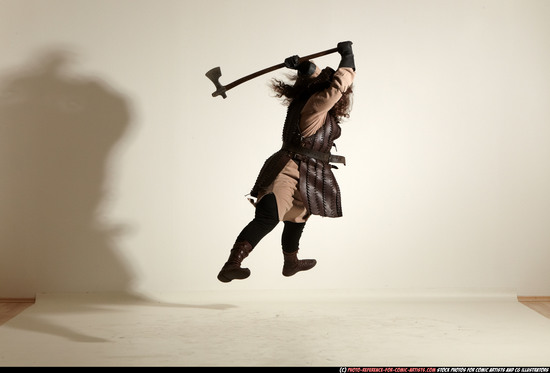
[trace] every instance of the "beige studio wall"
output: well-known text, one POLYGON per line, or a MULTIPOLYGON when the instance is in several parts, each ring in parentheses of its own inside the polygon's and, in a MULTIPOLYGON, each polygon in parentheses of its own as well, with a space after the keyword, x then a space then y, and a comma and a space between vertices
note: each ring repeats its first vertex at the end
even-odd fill
MULTIPOLYGON (((550 71, 550 1, 496 1, 307 1, 65 0, 0 0, 0 297, 29 297, 45 292, 125 291, 149 296, 204 290, 318 289, 396 291, 512 291, 522 295, 550 295, 550 230, 550 71), (222 284, 215 279, 237 235, 254 214, 246 197, 264 160, 279 147, 285 109, 268 89, 269 78, 285 76, 282 69, 229 90, 227 99, 211 96, 215 86, 203 75, 211 68, 220 65, 224 84, 298 54, 303 55, 328 49, 345 40, 353 40, 357 69, 353 114, 344 124, 337 151, 347 157, 347 165, 335 171, 342 190, 344 218, 334 220, 313 217, 305 228, 300 255, 319 260, 314 270, 285 279, 281 274, 280 226, 264 239, 245 262, 253 274, 245 281, 222 284)), ((337 67, 337 54, 316 59, 318 65, 337 67)))

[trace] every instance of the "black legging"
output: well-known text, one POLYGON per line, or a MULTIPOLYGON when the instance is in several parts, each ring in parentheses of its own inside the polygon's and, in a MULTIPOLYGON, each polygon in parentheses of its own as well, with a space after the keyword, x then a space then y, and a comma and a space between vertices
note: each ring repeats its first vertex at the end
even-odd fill
MULTIPOLYGON (((253 248, 268 234, 276 227, 279 222, 277 204, 276 199, 274 194, 270 193, 261 198, 256 206, 255 217, 241 232, 238 236, 236 242, 246 241, 250 243, 253 248)), ((306 223, 297 223, 284 221, 284 227, 281 239, 282 249, 286 252, 295 252, 299 247, 299 242, 306 223)))

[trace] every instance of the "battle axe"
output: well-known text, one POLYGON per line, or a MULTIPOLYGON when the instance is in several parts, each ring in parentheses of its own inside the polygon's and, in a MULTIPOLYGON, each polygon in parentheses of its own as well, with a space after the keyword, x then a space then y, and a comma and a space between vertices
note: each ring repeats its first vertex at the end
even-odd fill
MULTIPOLYGON (((224 86, 220 83, 219 78, 222 76, 220 67, 216 67, 210 70, 205 74, 214 84, 217 90, 211 94, 214 97, 221 95, 225 100, 227 91, 247 81, 262 75, 281 68, 285 67, 285 63, 281 63, 270 67, 266 68, 241 78, 235 81, 224 86)), ((315 58, 330 54, 338 51, 337 47, 327 50, 306 56, 299 58, 299 62, 306 61, 315 58)))

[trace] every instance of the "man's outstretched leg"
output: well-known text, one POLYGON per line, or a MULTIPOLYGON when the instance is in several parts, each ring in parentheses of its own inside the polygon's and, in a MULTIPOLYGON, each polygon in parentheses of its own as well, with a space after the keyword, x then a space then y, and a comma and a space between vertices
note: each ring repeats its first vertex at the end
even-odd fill
POLYGON ((227 261, 219 273, 217 278, 222 282, 229 282, 235 279, 244 279, 250 276, 250 270, 247 268, 241 268, 241 263, 249 254, 252 250, 252 246, 248 242, 245 241, 241 242, 236 242, 230 252, 230 255, 227 261))
POLYGON ((235 244, 231 250, 229 258, 219 273, 217 278, 223 282, 229 282, 235 279, 244 279, 250 276, 250 270, 247 268, 241 268, 241 263, 250 253, 259 242, 264 237, 275 228, 279 221, 278 217, 277 202, 274 194, 268 194, 260 199, 256 206, 255 217, 241 232, 237 238, 235 244))
POLYGON ((284 276, 288 277, 293 275, 300 271, 304 271, 313 268, 316 264, 316 259, 306 259, 300 260, 297 256, 299 248, 299 242, 306 223, 297 223, 286 221, 282 236, 282 246, 284 258, 284 263, 282 273, 284 276))

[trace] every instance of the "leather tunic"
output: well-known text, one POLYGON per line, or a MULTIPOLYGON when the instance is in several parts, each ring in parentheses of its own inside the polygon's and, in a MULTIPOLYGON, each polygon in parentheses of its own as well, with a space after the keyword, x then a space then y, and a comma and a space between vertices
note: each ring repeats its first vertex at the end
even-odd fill
MULTIPOLYGON (((300 155, 300 172, 299 189, 304 203, 311 214, 318 215, 325 217, 342 217, 341 196, 339 186, 332 171, 333 166, 328 163, 315 158, 300 155)), ((341 129, 333 115, 328 114, 324 125, 313 135, 302 139, 302 148, 311 149, 325 153, 329 153, 333 146, 336 139, 340 137, 341 129)))
POLYGON ((340 137, 341 129, 336 119, 329 113, 326 118, 324 125, 314 134, 308 137, 301 137, 299 126, 301 113, 308 97, 301 99, 295 99, 288 108, 282 135, 283 147, 266 160, 260 171, 255 184, 250 193, 253 197, 257 197, 260 192, 268 187, 291 159, 295 160, 299 166, 299 178, 298 187, 301 198, 309 214, 317 215, 325 217, 341 217, 342 213, 340 189, 333 173, 331 163, 304 154, 300 154, 290 151, 286 145, 290 144, 293 148, 298 147, 328 154, 334 145, 334 140, 340 137))

